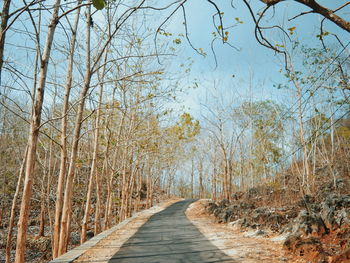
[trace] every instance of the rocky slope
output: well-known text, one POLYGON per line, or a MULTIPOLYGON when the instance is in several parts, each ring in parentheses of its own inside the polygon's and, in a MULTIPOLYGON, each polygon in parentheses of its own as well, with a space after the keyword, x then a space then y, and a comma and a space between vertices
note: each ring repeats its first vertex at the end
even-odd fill
POLYGON ((278 193, 270 187, 265 186, 257 188, 253 188, 244 193, 235 193, 231 201, 225 200, 218 202, 209 202, 206 208, 208 213, 213 214, 216 218, 218 222, 225 223, 247 230, 255 229, 258 235, 281 235, 285 240, 283 245, 284 249, 292 253, 298 257, 304 258, 311 262, 320 263, 327 263, 350 262, 350 181, 344 178, 322 185, 314 195, 305 195, 301 198, 281 203, 281 206, 277 206, 275 201, 277 197, 282 198, 284 193, 288 199, 288 191, 278 191, 278 193))

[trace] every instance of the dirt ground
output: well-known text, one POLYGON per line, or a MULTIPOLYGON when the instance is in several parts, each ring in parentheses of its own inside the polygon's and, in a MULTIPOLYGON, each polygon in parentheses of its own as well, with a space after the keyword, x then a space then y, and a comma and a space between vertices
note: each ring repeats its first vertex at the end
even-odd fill
POLYGON ((205 209, 205 205, 209 200, 200 200, 191 204, 185 213, 192 222, 212 243, 234 259, 237 262, 252 263, 261 262, 272 263, 283 262, 304 263, 304 260, 292 258, 290 255, 286 254, 282 247, 283 242, 281 237, 257 237, 253 235, 253 232, 244 232, 229 225, 216 223, 214 217, 208 215, 205 209))
POLYGON ((182 199, 175 198, 155 206, 151 208, 138 213, 138 215, 125 225, 97 243, 97 245, 90 249, 85 252, 84 254, 74 261, 74 263, 93 262, 98 262, 107 263, 109 259, 113 256, 130 237, 134 235, 137 231, 150 217, 156 213, 161 211, 172 204, 181 200, 182 199))

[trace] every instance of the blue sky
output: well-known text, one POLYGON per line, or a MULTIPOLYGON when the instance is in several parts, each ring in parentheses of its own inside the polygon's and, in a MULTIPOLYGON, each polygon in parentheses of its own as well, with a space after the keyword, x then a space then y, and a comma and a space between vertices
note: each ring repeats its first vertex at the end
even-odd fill
MULTIPOLYGON (((232 94, 238 98, 244 99, 252 96, 256 99, 264 99, 271 98, 285 102, 291 97, 285 90, 278 90, 272 85, 287 82, 280 70, 283 66, 282 56, 277 55, 271 50, 261 46, 254 37, 254 25, 248 11, 242 0, 233 0, 234 10, 230 5, 231 0, 221 1, 216 1, 223 12, 224 26, 235 24, 235 18, 238 18, 245 23, 236 26, 229 30, 229 42, 239 49, 238 51, 217 41, 215 45, 215 50, 219 67, 215 68, 215 62, 210 49, 210 44, 213 38, 212 33, 215 29, 212 23, 211 17, 216 11, 206 0, 189 0, 185 3, 189 36, 195 48, 202 48, 208 55, 204 58, 196 53, 184 39, 180 45, 174 45, 180 50, 170 69, 176 71, 181 63, 188 62, 189 56, 194 62, 191 71, 181 83, 184 87, 193 86, 193 82, 198 82, 198 88, 194 90, 189 90, 188 95, 182 95, 182 107, 194 114, 198 114, 200 102, 204 102, 208 92, 215 83, 223 93, 232 94), (249 92, 250 80, 254 88, 249 92)), ((272 10, 267 17, 270 21, 263 21, 263 25, 269 25, 276 24, 281 25, 285 28, 296 27, 295 33, 292 37, 309 46, 321 46, 316 36, 319 32, 320 17, 316 15, 306 15, 290 22, 286 21, 293 16, 309 9, 293 1, 285 1, 276 6, 274 17, 272 10)), ((180 11, 167 22, 166 30, 174 34, 167 38, 171 42, 179 34, 184 32, 183 19, 180 11)), ((148 16, 145 22, 154 33, 156 27, 173 10, 170 9, 158 15, 148 16)), ((7 43, 33 46, 34 41, 20 39, 21 35, 9 31, 7 43)), ((328 21, 325 28, 331 32, 336 33, 345 43, 350 40, 350 35, 328 21)), ((9 45, 6 51, 8 56, 21 62, 21 49, 9 45)), ((337 0, 319 0, 320 3, 333 8, 341 5, 345 1, 337 0)), ((281 43, 280 34, 271 32, 266 35, 274 43, 281 43)), ((264 5, 258 0, 252 0, 252 5, 255 13, 261 10, 264 5)), ((173 0, 149 0, 149 4, 156 1, 160 7, 173 0)), ((340 14, 349 20, 350 6, 348 6, 340 14)), ((327 43, 334 43, 334 37, 327 36, 327 43)), ((28 71, 32 69, 33 62, 23 66, 29 66, 28 71)), ((61 39, 58 33, 56 39, 61 39)), ((28 19, 27 26, 31 27, 28 19)), ((98 12, 94 18, 98 17, 98 12)))
MULTIPOLYGON (((191 73, 186 81, 183 81, 183 85, 188 85, 195 80, 199 80, 199 88, 190 91, 188 95, 183 96, 184 106, 196 115, 199 109, 199 102, 203 101, 208 90, 212 87, 214 82, 221 85, 223 91, 230 89, 229 93, 235 90, 241 98, 252 96, 256 99, 274 99, 285 102, 291 96, 285 91, 274 89, 273 84, 285 83, 286 79, 280 71, 284 66, 282 57, 273 51, 262 46, 257 42, 254 36, 254 25, 247 8, 242 1, 233 1, 235 9, 230 6, 230 1, 216 1, 221 9, 224 13, 224 25, 233 25, 237 16, 243 23, 229 29, 229 40, 239 51, 221 43, 220 41, 216 41, 215 48, 219 67, 215 68, 215 61, 210 49, 210 44, 213 38, 212 33, 215 29, 212 23, 211 17, 216 11, 207 1, 199 0, 192 0, 185 3, 189 36, 193 45, 197 48, 202 48, 208 54, 205 59, 195 52, 185 40, 179 47, 181 51, 177 59, 178 63, 174 63, 174 67, 182 63, 186 58, 191 57, 194 61, 191 69, 191 73), (250 80, 252 80, 253 88, 252 92, 248 93, 250 80)), ((322 45, 315 35, 319 34, 320 16, 313 14, 307 15, 288 22, 288 19, 309 9, 293 1, 287 1, 276 6, 275 14, 271 11, 262 25, 279 25, 286 29, 292 27, 296 27, 295 32, 291 37, 310 47, 322 45)), ((182 14, 178 12, 168 24, 166 30, 174 34, 174 38, 178 33, 184 33, 182 14)), ((345 44, 350 40, 350 35, 330 22, 325 22, 325 29, 338 35, 345 44)), ((281 43, 281 34, 275 31, 265 33, 272 43, 281 43)), ((334 8, 340 6, 344 1, 337 0, 331 1, 318 1, 326 6, 334 8)), ((331 45, 336 49, 341 49, 340 45, 335 42, 335 37, 327 36, 326 43, 331 45)), ((255 13, 259 12, 263 6, 259 1, 251 1, 255 13)), ((345 18, 350 18, 350 7, 346 7, 340 14, 345 18)))

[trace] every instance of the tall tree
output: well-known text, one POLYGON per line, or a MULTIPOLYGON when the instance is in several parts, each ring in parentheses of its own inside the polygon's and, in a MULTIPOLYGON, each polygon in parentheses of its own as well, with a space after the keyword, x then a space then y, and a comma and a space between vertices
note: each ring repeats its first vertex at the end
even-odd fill
POLYGON ((1 14, 1 18, 0 37, 0 86, 2 82, 1 81, 3 62, 4 52, 6 33, 6 31, 8 23, 9 16, 9 12, 11 1, 12 0, 4 0, 3 4, 3 8, 1 14))
POLYGON ((34 108, 31 119, 30 126, 30 132, 28 140, 28 151, 26 163, 24 185, 19 217, 18 224, 18 229, 16 251, 16 263, 20 263, 24 262, 24 257, 26 240, 28 223, 28 217, 32 188, 34 168, 35 168, 37 144, 38 140, 44 96, 47 72, 50 55, 55 31, 58 21, 58 14, 60 6, 60 0, 56 0, 52 14, 51 21, 49 25, 43 54, 40 60, 40 65, 39 80, 34 104, 34 108))
POLYGON ((68 57, 68 61, 66 77, 65 92, 62 112, 61 117, 61 142, 60 163, 60 167, 58 179, 56 195, 55 214, 52 249, 53 251, 53 258, 56 258, 58 255, 58 250, 60 227, 61 222, 62 206, 63 201, 62 199, 64 183, 66 175, 67 157, 67 128, 68 116, 69 102, 72 84, 73 65, 76 43, 78 26, 80 14, 80 5, 82 1, 80 0, 77 3, 78 8, 76 14, 73 24, 72 31, 72 37, 70 43, 68 57))

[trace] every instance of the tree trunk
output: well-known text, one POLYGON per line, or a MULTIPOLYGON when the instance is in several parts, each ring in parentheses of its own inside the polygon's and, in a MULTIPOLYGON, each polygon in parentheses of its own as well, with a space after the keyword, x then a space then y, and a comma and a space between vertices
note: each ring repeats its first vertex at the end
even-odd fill
MULTIPOLYGON (((102 73, 100 77, 100 93, 96 118, 96 123, 95 138, 97 138, 95 142, 94 149, 94 153, 93 160, 96 164, 97 159, 98 147, 98 141, 100 126, 101 112, 103 93, 103 81, 105 77, 105 71, 107 62, 108 48, 107 48, 105 52, 104 63, 102 73)), ((96 235, 100 233, 101 231, 101 177, 99 173, 95 171, 96 189, 96 204, 95 215, 94 234, 96 235)), ((105 157, 102 174, 104 174, 104 172, 108 165, 107 162, 109 147, 110 141, 109 143, 109 139, 107 142, 107 146, 105 152, 105 157)))
POLYGON ((9 17, 9 10, 11 2, 11 0, 4 0, 3 4, 3 8, 1 14, 1 18, 0 37, 0 86, 2 82, 1 80, 2 72, 3 60, 5 43, 6 33, 5 29, 6 29, 9 17))
MULTIPOLYGON (((128 187, 127 168, 127 153, 125 153, 123 159, 122 181, 121 190, 121 198, 120 217, 120 222, 125 220, 126 218, 127 203, 128 193, 128 187)), ((124 150, 127 151, 127 149, 124 150)))
POLYGON ((40 224, 39 222, 39 231, 37 236, 40 237, 44 237, 45 235, 45 199, 46 198, 42 197, 41 204, 39 220, 40 224))
POLYGON ((294 80, 295 87, 297 88, 298 109, 299 123, 299 128, 300 142, 303 147, 304 154, 303 159, 304 167, 302 175, 302 186, 306 188, 305 189, 307 193, 310 193, 310 187, 309 183, 310 177, 310 169, 308 159, 308 151, 304 136, 303 117, 302 109, 301 94, 301 89, 297 80, 294 80))
POLYGON ((194 196, 194 161, 192 157, 191 162, 191 197, 193 200, 194 196))
MULTIPOLYGON (((90 172, 89 181, 86 199, 85 210, 83 219, 82 223, 81 238, 81 244, 85 242, 86 240, 87 229, 88 219, 89 219, 91 203, 93 178, 94 173, 93 172, 90 172)), ((93 168, 91 168, 91 171, 92 171, 93 168)))
POLYGON ((137 168, 136 175, 136 185, 137 197, 135 201, 134 211, 135 213, 139 211, 139 208, 141 200, 142 181, 142 176, 141 169, 139 168, 137 168))
POLYGON ((204 189, 203 180, 203 164, 201 159, 199 162, 199 197, 200 199, 203 198, 204 189))
MULTIPOLYGON (((72 38, 70 44, 70 49, 69 53, 66 77, 65 95, 64 98, 62 115, 61 124, 61 143, 60 164, 60 168, 59 173, 56 193, 55 216, 53 236, 53 243, 52 248, 53 258, 56 258, 58 255, 58 249, 61 219, 62 210, 64 181, 65 181, 67 160, 67 126, 69 102, 72 80, 73 65, 77 31, 79 21, 80 13, 80 8, 78 8, 76 14, 72 31, 72 38)), ((81 4, 81 0, 78 0, 77 6, 81 4)))
MULTIPOLYGON (((90 214, 91 199, 92 191, 92 183, 95 175, 97 199, 96 208, 95 214, 100 213, 99 208, 100 204, 99 203, 100 198, 99 177, 97 172, 96 171, 96 167, 98 151, 99 141, 99 132, 100 126, 99 128, 101 109, 102 104, 103 88, 103 84, 101 84, 100 87, 100 92, 98 105, 96 119, 95 123, 94 146, 92 161, 91 166, 89 182, 89 186, 87 196, 85 211, 83 220, 82 224, 81 239, 81 243, 84 243, 86 240, 87 227, 88 221, 90 214), (98 205, 98 210, 97 208, 98 205)), ((94 232, 95 236, 98 233, 94 232)))
POLYGON ((109 177, 108 189, 107 198, 107 202, 105 213, 105 230, 109 228, 111 224, 111 218, 113 207, 113 201, 112 203, 113 195, 112 189, 113 187, 113 176, 115 173, 119 148, 119 140, 120 142, 122 128, 124 124, 125 115, 122 115, 122 118, 119 125, 118 130, 117 140, 117 144, 115 147, 115 153, 113 157, 113 159, 112 172, 110 172, 109 177))
POLYGON ((6 263, 10 263, 12 236, 15 218, 16 208, 16 204, 19 193, 21 187, 21 183, 24 176, 26 161, 28 149, 28 147, 27 146, 25 152, 24 156, 20 170, 15 193, 12 202, 10 218, 9 222, 7 238, 6 247, 6 263))
MULTIPOLYGON (((151 180, 151 165, 152 164, 148 163, 147 181, 146 183, 147 185, 146 204, 146 207, 147 209, 150 208, 151 202, 151 183, 152 185, 151 180)), ((150 160, 149 161, 150 163, 150 160)))
POLYGON ((127 217, 131 217, 132 211, 132 194, 134 189, 135 183, 135 173, 134 169, 130 168, 131 169, 131 173, 129 181, 128 193, 127 202, 128 202, 127 209, 127 213, 126 211, 127 217))
POLYGON ((79 140, 83 117, 86 95, 90 87, 91 74, 90 61, 90 36, 91 18, 90 20, 91 12, 91 6, 87 6, 86 19, 86 26, 87 30, 86 41, 86 70, 85 74, 84 85, 80 93, 78 109, 76 118, 75 123, 74 134, 72 146, 72 150, 70 160, 68 172, 68 176, 66 181, 64 198, 62 212, 62 216, 60 228, 59 246, 58 251, 58 257, 66 252, 69 235, 70 222, 71 210, 72 192, 73 182, 75 174, 76 162, 77 157, 79 140))
POLYGON ((216 177, 217 179, 216 171, 217 173, 216 168, 216 161, 214 161, 214 165, 212 177, 212 189, 213 187, 212 194, 212 198, 215 202, 217 199, 217 181, 216 177))
POLYGON ((25 171, 25 179, 19 218, 18 223, 18 229, 16 251, 16 257, 15 262, 20 263, 24 262, 25 247, 27 234, 30 200, 32 192, 33 175, 36 161, 36 151, 41 120, 42 107, 43 103, 47 71, 53 40, 54 34, 56 28, 60 4, 60 0, 56 0, 52 15, 51 21, 48 28, 46 43, 40 65, 39 81, 35 99, 33 111, 30 124, 30 132, 28 140, 28 153, 25 171))
MULTIPOLYGON (((48 181, 51 173, 52 167, 52 158, 53 146, 53 142, 52 140, 50 141, 49 154, 48 161, 45 161, 45 163, 49 162, 48 163, 46 170, 42 179, 41 186, 40 206, 39 223, 39 230, 37 236, 38 237, 44 237, 45 235, 45 220, 46 200, 46 192, 45 192, 47 184, 46 185, 45 181, 48 181)), ((53 102, 53 108, 55 108, 56 98, 56 96, 54 96, 53 102)), ((50 135, 52 138, 53 134, 51 129, 50 135)))
POLYGON ((231 200, 231 197, 233 189, 232 180, 233 182, 233 171, 232 162, 230 158, 228 161, 228 174, 229 172, 228 181, 228 199, 231 200))

